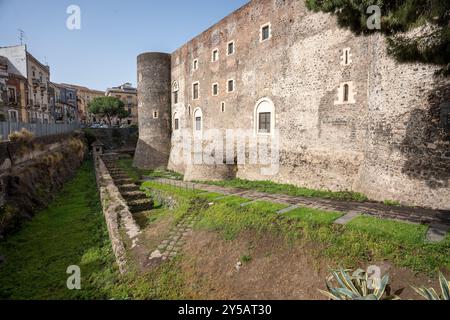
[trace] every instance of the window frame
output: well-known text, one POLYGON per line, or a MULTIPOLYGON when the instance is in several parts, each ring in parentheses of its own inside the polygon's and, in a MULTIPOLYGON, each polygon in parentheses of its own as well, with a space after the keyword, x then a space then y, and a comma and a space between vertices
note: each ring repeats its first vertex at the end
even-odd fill
POLYGON ((219 94, 219 84, 217 83, 213 83, 212 86, 212 96, 218 96, 219 94), (215 94, 215 88, 217 88, 217 92, 215 94))
POLYGON ((197 81, 192 83, 192 100, 199 100, 200 98, 200 85, 199 81, 197 81), (197 97, 195 97, 195 87, 197 84, 197 97))
POLYGON ((173 131, 178 131, 180 128, 180 120, 178 116, 178 114, 176 111, 173 115, 173 131))
POLYGON ((202 133, 203 129, 203 113, 200 107, 199 107, 195 109, 193 113, 193 129, 194 133, 202 133), (200 118, 200 129, 196 129, 198 128, 197 123, 198 125, 198 118, 200 118))
POLYGON ((260 41, 261 43, 269 40, 272 38, 272 27, 270 22, 268 22, 260 27, 260 41), (268 28, 268 37, 265 39, 263 38, 264 32, 263 32, 265 28, 268 28))
POLYGON ((177 81, 174 81, 172 86, 172 90, 173 96, 172 95, 173 100, 173 104, 175 105, 179 103, 179 86, 177 81))
POLYGON ((272 113, 270 112, 259 112, 257 113, 258 119, 258 126, 257 131, 258 129, 258 134, 271 134, 272 117, 272 113), (262 131, 262 124, 264 124, 265 128, 263 129, 267 131, 262 131), (264 117, 264 119, 260 119, 262 118, 263 115, 264 117), (268 129, 267 127, 268 124, 268 129))
POLYGON ((195 71, 199 69, 199 59, 197 58, 193 60, 192 66, 192 70, 195 71))
POLYGON ((235 46, 235 42, 233 39, 231 42, 230 40, 227 44, 227 48, 226 53, 227 51, 227 56, 230 56, 235 54, 236 50, 235 46), (233 46, 233 51, 231 54, 229 51, 229 47, 231 43, 233 46))
POLYGON ((14 99, 13 103, 17 103, 18 101, 16 100, 18 100, 16 87, 12 86, 8 86, 7 89, 8 102, 12 102, 10 101, 11 97, 10 94, 10 90, 13 90, 14 92, 14 99))
POLYGON ((222 101, 220 105, 220 110, 223 114, 225 111, 225 109, 226 105, 224 101, 222 101))
POLYGON ((255 136, 270 136, 274 135, 276 126, 276 111, 275 106, 271 99, 267 97, 264 97, 257 101, 255 105, 254 112, 254 132, 255 136), (270 113, 270 132, 260 132, 259 128, 260 128, 260 113, 270 113), (266 103, 265 106, 261 104, 266 103))
POLYGON ((219 61, 219 50, 220 49, 216 48, 212 50, 211 58, 211 62, 215 62, 219 61), (215 53, 217 53, 217 57, 218 58, 214 59, 215 57, 215 53))
POLYGON ((231 93, 235 92, 236 88, 236 83, 234 79, 228 79, 227 82, 227 93, 231 93), (231 81, 233 84, 233 90, 230 91, 229 89, 229 85, 231 81))

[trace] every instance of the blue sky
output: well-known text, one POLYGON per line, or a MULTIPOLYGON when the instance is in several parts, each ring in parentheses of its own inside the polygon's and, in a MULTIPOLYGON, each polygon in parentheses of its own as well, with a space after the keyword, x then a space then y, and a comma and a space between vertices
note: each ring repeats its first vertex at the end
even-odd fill
POLYGON ((26 35, 25 42, 30 52, 42 62, 47 61, 51 68, 51 81, 77 84, 100 90, 127 82, 136 83, 136 58, 139 53, 150 51, 171 52, 241 6, 249 0, 141 0, 37 0, 0 0, 0 47, 20 44, 17 29, 23 29, 26 35), (67 7, 73 4, 81 8, 81 30, 70 30, 66 28, 66 21, 69 16, 66 12, 67 7))

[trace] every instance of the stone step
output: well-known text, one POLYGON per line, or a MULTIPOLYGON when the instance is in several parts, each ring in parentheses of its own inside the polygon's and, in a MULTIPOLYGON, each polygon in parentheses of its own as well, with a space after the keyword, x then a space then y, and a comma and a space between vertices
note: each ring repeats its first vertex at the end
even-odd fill
POLYGON ((121 193, 133 192, 140 191, 140 188, 138 186, 134 185, 122 185, 117 187, 121 193))
POLYGON ((132 201, 144 199, 148 198, 146 194, 145 193, 138 191, 140 192, 130 192, 122 193, 122 197, 127 201, 131 202, 132 201))
POLYGON ((128 203, 128 207, 129 207, 131 213, 137 213, 152 210, 154 207, 154 202, 150 199, 147 198, 147 199, 138 200, 128 203))
POLYGON ((132 179, 128 178, 122 179, 123 178, 115 179, 113 177, 114 183, 117 185, 115 186, 122 185, 126 185, 133 184, 134 181, 132 179))

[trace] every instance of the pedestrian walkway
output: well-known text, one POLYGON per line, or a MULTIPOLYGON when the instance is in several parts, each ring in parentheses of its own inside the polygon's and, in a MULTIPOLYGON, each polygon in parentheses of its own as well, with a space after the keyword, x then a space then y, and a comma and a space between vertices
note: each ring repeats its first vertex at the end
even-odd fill
POLYGON ((162 178, 152 180, 160 183, 188 189, 220 194, 223 196, 235 195, 252 201, 266 201, 283 204, 290 206, 305 207, 326 211, 341 212, 345 215, 336 221, 337 224, 345 224, 358 216, 363 215, 427 225, 430 226, 427 236, 428 241, 433 242, 441 241, 450 230, 450 211, 398 206, 389 206, 382 203, 370 202, 355 202, 334 200, 330 199, 314 198, 266 193, 252 190, 248 190, 204 184, 171 180, 162 178))

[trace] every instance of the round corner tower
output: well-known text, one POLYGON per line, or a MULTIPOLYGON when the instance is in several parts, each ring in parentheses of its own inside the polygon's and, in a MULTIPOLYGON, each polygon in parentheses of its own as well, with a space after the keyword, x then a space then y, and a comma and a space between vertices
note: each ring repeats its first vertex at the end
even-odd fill
POLYGON ((167 168, 171 145, 171 122, 170 118, 171 110, 171 55, 164 53, 143 53, 137 57, 138 98, 139 140, 136 149, 134 160, 134 165, 139 168, 146 169, 167 168))

